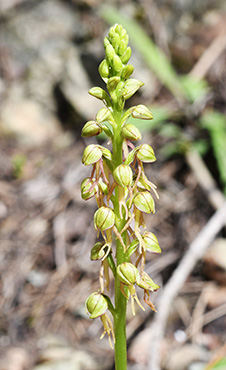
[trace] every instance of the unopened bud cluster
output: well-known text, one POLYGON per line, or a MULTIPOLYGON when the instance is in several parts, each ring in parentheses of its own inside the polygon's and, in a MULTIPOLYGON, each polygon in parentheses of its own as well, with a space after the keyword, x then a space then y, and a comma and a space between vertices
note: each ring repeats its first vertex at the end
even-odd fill
POLYGON ((87 298, 86 307, 91 318, 101 317, 104 327, 104 332, 111 336, 114 342, 114 330, 107 313, 108 308, 113 316, 117 308, 112 305, 110 298, 105 295, 105 290, 108 290, 110 282, 109 275, 109 269, 111 269, 114 277, 120 280, 122 294, 128 299, 131 297, 133 314, 135 313, 134 299, 142 309, 144 309, 138 298, 135 285, 144 290, 144 300, 154 311, 155 309, 149 297, 150 292, 157 290, 159 287, 144 271, 146 256, 146 252, 157 253, 161 252, 157 238, 152 232, 142 231, 145 227, 144 214, 155 213, 155 205, 153 194, 157 196, 156 187, 145 175, 143 163, 153 163, 156 159, 152 146, 145 144, 136 146, 132 143, 141 139, 141 134, 137 127, 127 122, 130 117, 148 120, 154 118, 147 107, 141 104, 124 111, 125 101, 131 97, 143 84, 141 81, 131 78, 134 68, 128 63, 131 56, 131 49, 128 45, 129 38, 125 29, 121 25, 115 24, 110 30, 108 36, 104 38, 105 58, 99 66, 99 72, 106 85, 106 91, 99 87, 92 88, 89 93, 98 99, 102 100, 105 106, 96 115, 95 120, 86 122, 82 131, 82 137, 92 137, 104 132, 112 144, 112 151, 98 144, 91 144, 86 147, 83 154, 82 161, 85 166, 92 166, 90 177, 84 179, 81 185, 81 195, 85 201, 95 196, 98 208, 94 215, 94 227, 102 238, 102 242, 97 242, 91 250, 91 260, 101 262, 100 273, 100 291, 93 293, 87 298), (124 252, 124 262, 118 263, 114 243, 116 239, 120 242, 124 252))

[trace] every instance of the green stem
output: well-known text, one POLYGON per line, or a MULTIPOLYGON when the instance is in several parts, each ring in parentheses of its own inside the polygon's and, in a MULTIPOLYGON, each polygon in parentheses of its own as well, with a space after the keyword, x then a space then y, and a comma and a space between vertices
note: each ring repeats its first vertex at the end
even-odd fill
MULTIPOLYGON (((127 300, 122 293, 120 289, 120 280, 116 274, 115 285, 115 309, 116 313, 114 317, 114 326, 116 342, 115 343, 115 370, 127 370, 127 353, 126 330, 126 316, 127 300)), ((117 254, 117 265, 125 261, 124 252, 121 244, 118 240, 116 244, 117 254)))
MULTIPOLYGON (((126 330, 126 317, 127 301, 126 297, 122 293, 120 287, 120 281, 116 273, 115 280, 115 311, 114 320, 115 340, 116 338, 115 347, 115 370, 127 370, 127 353, 126 330)), ((113 162, 115 168, 122 163, 122 147, 123 141, 121 131, 121 125, 122 111, 118 111, 115 109, 113 113, 114 118, 117 126, 114 130, 114 136, 112 144, 113 146, 113 162)), ((126 222, 126 219, 121 219, 119 210, 118 191, 118 187, 115 187, 115 193, 114 210, 116 217, 116 226, 119 232, 122 230, 126 222)), ((118 239, 116 242, 116 254, 117 266, 122 263, 126 261, 126 258, 123 246, 118 239)), ((122 235, 124 243, 126 243, 126 232, 122 235)))

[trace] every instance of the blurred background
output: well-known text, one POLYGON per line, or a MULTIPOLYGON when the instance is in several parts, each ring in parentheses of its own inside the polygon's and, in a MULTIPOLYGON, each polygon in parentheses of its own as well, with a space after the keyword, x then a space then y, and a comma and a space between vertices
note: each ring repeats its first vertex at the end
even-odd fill
MULTIPOLYGON (((212 215, 224 202, 226 191, 226 6, 225 0, 120 0, 116 1, 86 0, 0 0, 0 275, 0 370, 114 370, 113 353, 106 338, 99 340, 102 330, 99 320, 89 320, 84 310, 84 303, 88 295, 98 288, 99 263, 89 261, 89 253, 96 239, 93 223, 93 214, 96 208, 95 201, 84 202, 80 197, 80 182, 91 171, 80 164, 84 146, 97 140, 80 138, 82 125, 93 118, 102 104, 88 94, 90 87, 104 85, 98 74, 98 66, 104 57, 103 39, 112 23, 121 23, 128 31, 133 52, 131 62, 135 68, 134 76, 146 84, 130 101, 129 105, 144 103, 153 111, 154 120, 145 122, 133 121, 141 131, 145 142, 153 146, 158 162, 146 166, 147 175, 158 187, 160 198, 156 203, 156 214, 147 218, 147 228, 157 235, 163 254, 148 259, 146 270, 163 288, 167 282, 191 243, 212 215)), ((197 263, 173 303, 169 313, 165 335, 161 345, 160 368, 167 370, 226 370, 226 234, 223 228, 202 259, 197 263)), ((151 344, 149 337, 150 327, 154 314, 147 308, 133 317, 129 306, 128 311, 128 357, 130 370, 143 370, 149 368, 148 361, 151 344)), ((158 307, 158 293, 153 293, 151 298, 158 307)), ((105 146, 105 138, 101 137, 98 141, 105 146)))

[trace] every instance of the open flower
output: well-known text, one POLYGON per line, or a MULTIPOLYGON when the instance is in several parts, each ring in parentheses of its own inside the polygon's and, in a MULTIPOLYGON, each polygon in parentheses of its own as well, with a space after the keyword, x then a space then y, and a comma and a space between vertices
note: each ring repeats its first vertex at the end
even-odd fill
POLYGON ((139 282, 140 280, 140 275, 138 270, 133 264, 128 262, 124 262, 117 267, 117 273, 119 277, 121 284, 121 291, 124 296, 128 299, 131 295, 132 312, 134 316, 135 314, 134 299, 143 311, 145 309, 144 308, 141 304, 136 293, 135 289, 134 284, 139 282), (125 286, 129 289, 125 293, 124 287, 125 286))
POLYGON ((109 289, 109 285, 110 281, 109 274, 109 266, 107 257, 109 253, 111 250, 111 244, 109 244, 101 242, 97 242, 91 250, 90 259, 93 261, 101 260, 101 265, 99 275, 100 287, 102 294, 104 291, 104 289, 105 285, 108 291, 109 289))
POLYGON ((104 331, 100 338, 101 340, 107 332, 108 335, 109 341, 109 342, 112 349, 113 349, 112 341, 115 343, 115 338, 113 326, 111 321, 109 317, 106 312, 108 308, 108 304, 107 300, 101 293, 95 292, 94 291, 87 299, 85 303, 85 306, 88 314, 90 314, 89 319, 94 319, 100 317, 101 320, 104 327, 104 331))

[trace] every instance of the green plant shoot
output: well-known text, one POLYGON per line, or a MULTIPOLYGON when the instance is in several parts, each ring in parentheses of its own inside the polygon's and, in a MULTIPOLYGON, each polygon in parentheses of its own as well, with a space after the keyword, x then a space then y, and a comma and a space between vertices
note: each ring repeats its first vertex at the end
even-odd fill
POLYGON ((106 84, 106 91, 99 87, 94 87, 88 92, 106 105, 96 114, 95 120, 86 122, 81 133, 84 138, 98 135, 104 132, 108 137, 111 150, 103 146, 96 144, 89 145, 85 148, 82 159, 83 164, 92 167, 90 177, 84 179, 81 185, 81 195, 85 201, 95 196, 98 208, 94 215, 94 226, 102 240, 97 242, 92 248, 90 257, 92 261, 100 261, 100 271, 99 275, 100 289, 89 296, 86 301, 86 309, 90 319, 101 318, 104 330, 101 338, 107 333, 111 347, 115 349, 115 362, 116 370, 127 370, 126 325, 126 317, 127 301, 131 302, 132 311, 135 316, 137 306, 145 310, 137 294, 137 286, 144 290, 144 302, 155 312, 155 308, 150 299, 150 292, 156 291, 159 287, 145 272, 146 253, 160 253, 161 251, 157 238, 152 232, 145 231, 145 214, 155 214, 155 204, 153 195, 158 196, 155 185, 146 177, 143 163, 153 163, 156 159, 152 146, 146 144, 134 146, 134 142, 141 140, 141 133, 137 127, 127 122, 130 117, 146 120, 150 120, 154 117, 147 107, 141 104, 124 110, 125 101, 132 97, 143 84, 140 80, 130 78, 134 69, 129 62, 131 55, 131 49, 128 45, 129 38, 125 29, 117 23, 109 31, 108 36, 104 38, 105 58, 100 64, 99 69, 100 76, 106 84), (114 303, 109 295, 110 275, 114 277, 114 303))

